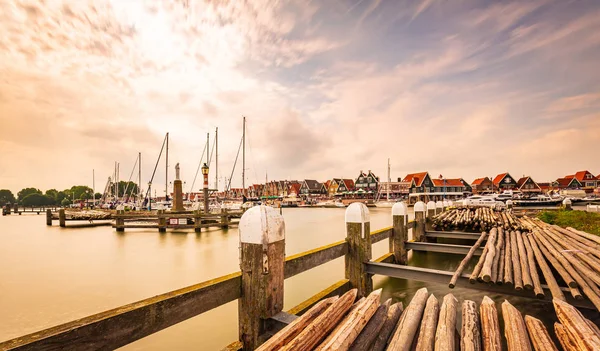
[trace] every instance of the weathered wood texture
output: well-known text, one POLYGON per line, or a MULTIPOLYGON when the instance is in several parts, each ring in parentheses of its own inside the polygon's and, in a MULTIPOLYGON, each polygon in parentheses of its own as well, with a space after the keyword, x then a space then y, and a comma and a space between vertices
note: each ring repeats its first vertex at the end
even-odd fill
POLYGON ((386 347, 390 338, 393 333, 396 326, 403 312, 403 304, 399 302, 392 305, 389 309, 386 317, 382 327, 370 350, 373 351, 383 351, 386 347))
POLYGON ((319 302, 303 315, 292 322, 267 341, 257 348, 257 351, 272 351, 277 350, 282 347, 290 341, 296 336, 308 325, 336 301, 339 297, 330 297, 319 302))
POLYGON ((419 242, 424 241, 425 239, 425 216, 424 212, 419 211, 415 211, 415 226, 413 230, 413 240, 419 242))
POLYGON ((350 350, 355 351, 369 350, 376 339, 385 322, 391 303, 391 299, 388 299, 386 302, 380 305, 375 313, 360 333, 356 339, 351 345, 350 350))
POLYGON ((338 299, 326 310, 322 313, 297 336, 290 342, 279 350, 283 351, 304 351, 313 350, 335 327, 338 323, 346 314, 351 307, 357 295, 357 289, 352 289, 338 299))
POLYGON ((483 232, 480 237, 476 242, 471 248, 468 253, 465 257, 461 262, 455 272, 449 284, 449 288, 454 288, 458 279, 467 265, 469 263, 475 252, 480 246, 485 239, 488 233, 483 232))
POLYGON ((231 301, 238 299, 241 295, 241 273, 235 273, 146 299, 111 310, 97 314, 1 343, 0 350, 80 350, 101 349, 108 350, 115 349, 231 301))
POLYGON ((495 304, 489 297, 485 296, 480 306, 481 327, 482 333, 482 343, 484 351, 501 351, 502 349, 500 331, 497 310, 495 304))
POLYGON ((530 290, 533 289, 533 285, 530 273, 530 267, 529 269, 527 254, 523 240, 522 234, 519 230, 515 232, 517 239, 517 245, 519 254, 519 258, 524 289, 525 288, 530 290))
POLYGON ((352 287, 357 289, 357 293, 359 297, 368 295, 373 290, 373 285, 371 275, 367 273, 365 263, 371 260, 372 256, 372 249, 370 231, 370 222, 363 223, 346 223, 348 249, 345 258, 345 277, 350 280, 352 287))
POLYGON ((496 246, 497 248, 497 238, 498 232, 497 228, 492 228, 490 231, 489 237, 486 245, 487 249, 487 254, 480 273, 479 276, 484 282, 490 282, 492 273, 492 267, 495 257, 497 251, 496 246))
POLYGON ((285 240, 281 240, 265 245, 241 242, 241 250, 240 265, 242 276, 242 289, 243 293, 238 302, 239 339, 243 344, 245 350, 253 350, 259 346, 259 336, 265 332, 265 319, 273 316, 282 310, 283 306, 284 270, 285 240))
POLYGON ((531 346, 528 335, 526 326, 521 314, 515 307, 505 300, 502 304, 502 311, 504 322, 504 332, 507 342, 508 351, 531 351, 531 346))
POLYGON ((440 310, 439 302, 435 296, 432 293, 427 300, 420 325, 416 346, 416 350, 423 351, 427 350, 430 351, 434 351, 436 332, 440 310))
POLYGON ((435 351, 452 351, 456 350, 456 342, 455 338, 456 326, 456 317, 458 302, 456 298, 451 294, 447 294, 444 298, 440 309, 440 313, 435 338, 435 351))
POLYGON ((535 254, 532 247, 530 242, 527 236, 523 235, 523 240, 526 252, 526 256, 528 261, 529 272, 533 286, 534 292, 537 298, 543 299, 545 296, 539 277, 536 265, 536 261, 535 254))
POLYGON ((514 286, 516 290, 523 290, 523 281, 521 268, 521 264, 519 256, 519 251, 517 235, 515 231, 510 231, 511 247, 511 265, 513 269, 513 280, 514 286))
POLYGON ((416 293, 404 313, 390 342, 387 350, 392 351, 408 351, 411 347, 416 333, 420 323, 428 296, 428 292, 426 288, 421 288, 416 293))
POLYGON ((578 346, 575 341, 576 340, 571 339, 563 325, 559 324, 560 323, 555 323, 554 327, 555 333, 564 351, 580 351, 579 347, 578 346))
POLYGON ((406 220, 407 216, 396 215, 392 217, 393 227, 392 234, 390 237, 390 252, 394 253, 395 261, 398 264, 407 264, 407 251, 405 247, 405 242, 408 241, 408 229, 406 225, 406 220))
POLYGON ((576 308, 560 300, 554 300, 553 302, 556 314, 560 323, 564 326, 567 333, 577 346, 579 350, 600 350, 600 336, 597 335, 595 330, 589 326, 586 320, 576 308))
POLYGON ((557 347, 552 340, 547 330, 543 324, 540 320, 533 317, 527 315, 525 317, 525 321, 531 342, 533 346, 536 351, 558 351, 557 347))
POLYGON ((552 297, 564 301, 566 300, 564 294, 560 288, 551 270, 537 244, 532 234, 528 234, 527 238, 531 246, 533 252, 535 256, 536 261, 541 270, 547 285, 551 293, 552 297))
POLYGON ((481 338, 480 321, 476 303, 470 300, 464 300, 462 306, 462 320, 461 335, 462 335, 460 347, 461 351, 482 351, 481 338))
POLYGON ((513 277, 512 256, 512 250, 511 246, 512 244, 510 231, 505 231, 505 245, 504 260, 504 264, 503 283, 513 285, 514 283, 513 277))

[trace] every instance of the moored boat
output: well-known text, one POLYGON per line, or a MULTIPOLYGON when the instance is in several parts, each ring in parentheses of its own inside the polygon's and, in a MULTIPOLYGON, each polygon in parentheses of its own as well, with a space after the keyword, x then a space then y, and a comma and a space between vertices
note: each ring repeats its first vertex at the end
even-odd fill
POLYGON ((552 206, 556 206, 562 203, 563 199, 561 198, 552 198, 548 196, 544 195, 540 195, 526 199, 519 199, 513 201, 515 206, 524 207, 539 207, 552 206))

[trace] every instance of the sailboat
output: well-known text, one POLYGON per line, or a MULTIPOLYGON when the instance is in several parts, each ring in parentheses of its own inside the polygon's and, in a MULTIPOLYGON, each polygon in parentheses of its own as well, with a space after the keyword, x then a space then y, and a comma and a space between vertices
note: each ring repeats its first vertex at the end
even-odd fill
POLYGON ((375 207, 386 208, 391 208, 397 202, 389 199, 389 192, 391 183, 390 168, 390 160, 388 157, 388 164, 387 168, 388 172, 388 181, 386 187, 386 198, 385 200, 381 200, 381 186, 377 196, 377 201, 374 203, 375 207))

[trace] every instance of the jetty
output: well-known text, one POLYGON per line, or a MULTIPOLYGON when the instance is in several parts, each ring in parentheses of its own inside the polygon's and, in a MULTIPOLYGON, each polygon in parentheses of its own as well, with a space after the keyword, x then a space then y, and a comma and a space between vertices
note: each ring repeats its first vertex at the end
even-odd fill
MULTIPOLYGON (((369 210, 364 204, 356 203, 349 206, 345 214, 346 239, 292 256, 285 257, 285 222, 276 209, 266 206, 256 206, 246 211, 239 221, 240 243, 240 271, 113 309, 0 343, 0 350, 89 350, 118 348, 232 301, 238 300, 238 340, 227 346, 225 350, 254 350, 282 330, 291 329, 304 314, 318 316, 313 308, 333 303, 329 298, 339 295, 345 306, 359 302, 355 309, 361 313, 370 313, 379 308, 374 302, 372 276, 376 274, 385 276, 446 285, 452 280, 454 286, 485 291, 495 294, 553 301, 563 307, 562 303, 587 309, 598 310, 584 289, 583 294, 573 296, 573 286, 540 281, 539 290, 515 289, 514 284, 489 284, 484 276, 483 282, 471 283, 470 275, 407 265, 409 251, 441 252, 471 257, 483 257, 485 250, 478 247, 486 240, 482 233, 431 230, 434 218, 452 209, 451 203, 415 203, 415 219, 409 221, 407 207, 404 203, 396 203, 391 210, 391 226, 371 232, 369 210), (341 257, 345 258, 345 278, 331 285, 288 311, 284 311, 284 280, 341 257), (372 244, 388 240, 389 248, 387 253, 377 258, 372 258, 372 244), (476 242, 472 245, 458 245, 441 243, 437 240, 457 238, 476 242)), ((418 325, 427 325, 436 313, 426 312, 428 296, 426 292, 415 296, 401 318, 401 323, 410 323, 410 327, 396 329, 398 340, 402 340, 402 335, 415 335, 418 325)), ((442 322, 446 329, 444 340, 451 340, 456 331, 450 314, 458 308, 450 296, 443 299, 439 315, 438 331, 442 322)), ((502 247, 491 232, 486 244, 488 249, 484 263, 486 273, 497 257, 492 248, 502 247)), ((512 309, 507 305, 505 314, 515 321, 511 326, 517 335, 527 338, 523 326, 512 309)), ((481 307, 481 331, 484 335, 494 327, 494 318, 481 307)), ((336 321, 347 321, 354 327, 362 318, 351 318, 344 313, 335 313, 336 321)), ((349 342, 342 335, 334 331, 336 338, 329 340, 334 349, 337 341, 349 342)), ((542 332, 536 322, 531 320, 534 335, 539 338, 542 332)), ((471 304, 465 308, 471 316, 475 307, 471 304)), ((567 318, 562 320, 562 328, 570 328, 567 318)), ((543 262, 551 256, 534 256, 543 262)), ((557 283, 563 281, 550 272, 557 283)), ((502 349, 499 344, 493 349, 502 349)))
POLYGON ((28 214, 28 213, 32 214, 34 213, 38 215, 45 214, 47 210, 56 211, 60 206, 41 206, 25 207, 21 207, 17 204, 12 205, 7 205, 2 207, 2 215, 4 216, 14 214, 22 215, 23 214, 28 214))
POLYGON ((96 210, 70 211, 63 209, 53 212, 49 209, 46 212, 46 226, 52 226, 54 221, 58 221, 59 226, 65 228, 84 228, 102 226, 111 226, 117 231, 122 232, 128 229, 156 229, 160 232, 164 232, 168 229, 193 229, 198 232, 203 228, 217 227, 220 228, 226 228, 233 225, 237 225, 244 211, 230 211, 226 209, 222 209, 215 213, 210 212, 206 214, 202 210, 192 211, 178 211, 174 212, 162 210, 150 211, 96 210))

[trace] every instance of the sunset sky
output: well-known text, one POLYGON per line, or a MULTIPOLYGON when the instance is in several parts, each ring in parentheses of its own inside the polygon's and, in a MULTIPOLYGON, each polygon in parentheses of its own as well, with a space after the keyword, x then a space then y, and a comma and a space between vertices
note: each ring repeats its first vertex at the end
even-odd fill
MULTIPOLYGON (((190 186, 208 133, 219 127, 220 175, 229 177, 241 136, 242 114, 248 118, 247 185, 270 179, 326 179, 334 177, 355 178, 360 170, 371 170, 385 179, 387 157, 391 158, 393 180, 410 172, 429 171, 433 176, 464 177, 467 181, 508 171, 515 177, 529 175, 542 182, 586 169, 597 175, 600 167, 600 1, 394 1, 390 0, 264 1, 147 1, 120 0, 95 2, 47 0, 42 2, 0 0, 0 187, 16 191, 28 186, 63 189, 74 184, 92 185, 92 168, 96 175, 96 191, 101 191, 116 162, 120 162, 121 180, 127 180, 138 152, 143 152, 143 182, 150 178, 165 133, 170 131, 170 174, 172 178, 176 161, 180 163, 183 180, 190 186)), ((235 171, 233 186, 241 186, 241 161, 235 171)), ((154 183, 164 183, 164 163, 160 164, 154 183)))

